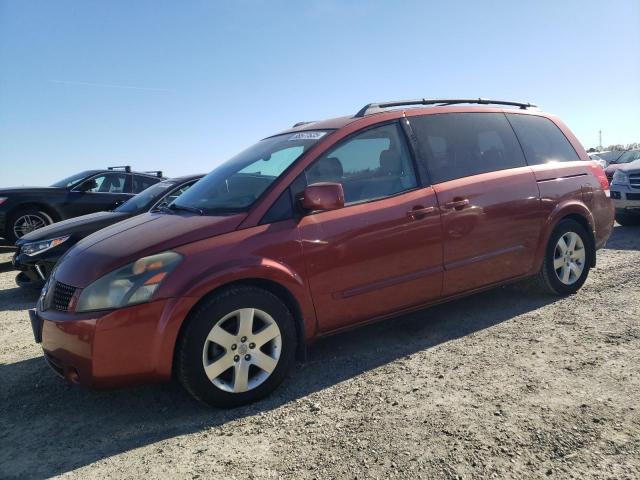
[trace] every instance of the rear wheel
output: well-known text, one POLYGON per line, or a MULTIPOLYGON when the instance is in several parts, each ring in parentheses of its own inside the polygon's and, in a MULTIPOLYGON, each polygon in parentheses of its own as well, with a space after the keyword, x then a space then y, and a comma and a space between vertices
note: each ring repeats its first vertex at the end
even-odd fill
POLYGON ((537 277, 539 286, 546 292, 558 295, 566 295, 574 293, 580 289, 586 280, 590 269, 592 257, 594 250, 591 240, 583 226, 574 220, 567 219, 561 221, 556 227, 551 235, 547 247, 542 267, 537 277))
POLYGON ((53 219, 46 212, 35 209, 26 209, 18 211, 11 216, 6 229, 7 240, 13 243, 18 239, 27 234, 33 231, 53 223, 53 219))
POLYGON ((296 337, 294 320, 286 305, 272 293, 255 287, 241 286, 225 290, 204 301, 192 314, 179 341, 176 356, 176 374, 183 386, 198 400, 217 407, 233 407, 253 402, 271 393, 282 381, 293 364, 296 350, 296 337))
POLYGON ((616 210, 615 219, 620 225, 625 226, 635 226, 640 225, 640 213, 630 213, 624 210, 616 210))

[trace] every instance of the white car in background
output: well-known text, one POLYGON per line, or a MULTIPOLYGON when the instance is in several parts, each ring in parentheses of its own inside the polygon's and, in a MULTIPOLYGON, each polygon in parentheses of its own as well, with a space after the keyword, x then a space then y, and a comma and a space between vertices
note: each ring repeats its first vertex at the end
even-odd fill
POLYGON ((600 165, 603 169, 606 169, 607 165, 607 161, 602 158, 596 153, 589 153, 589 157, 594 161, 600 165))

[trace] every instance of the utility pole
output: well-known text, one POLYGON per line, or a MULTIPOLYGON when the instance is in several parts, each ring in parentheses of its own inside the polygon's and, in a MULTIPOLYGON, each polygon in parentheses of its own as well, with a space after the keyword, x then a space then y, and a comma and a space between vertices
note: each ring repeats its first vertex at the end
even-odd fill
POLYGON ((601 150, 603 149, 602 142, 602 130, 599 130, 599 149, 601 150))

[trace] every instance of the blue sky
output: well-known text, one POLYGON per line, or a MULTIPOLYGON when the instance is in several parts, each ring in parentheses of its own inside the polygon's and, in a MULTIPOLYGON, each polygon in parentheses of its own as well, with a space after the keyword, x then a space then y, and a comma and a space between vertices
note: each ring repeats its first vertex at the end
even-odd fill
POLYGON ((63 1, 0 0, 0 186, 47 184, 82 169, 127 164, 139 170, 161 169, 171 176, 206 171, 257 140, 301 121, 351 114, 370 101, 423 97, 482 97, 527 100, 561 116, 586 147, 597 145, 599 128, 603 130, 603 144, 640 142, 640 0, 496 1, 242 1, 63 1))

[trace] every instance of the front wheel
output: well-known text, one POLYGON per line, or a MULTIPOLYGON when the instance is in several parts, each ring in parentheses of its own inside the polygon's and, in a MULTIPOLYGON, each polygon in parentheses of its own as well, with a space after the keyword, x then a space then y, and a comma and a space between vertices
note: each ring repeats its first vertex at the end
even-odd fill
POLYGON ((282 381, 293 364, 296 350, 296 334, 294 320, 288 308, 278 297, 265 290, 249 286, 240 286, 227 289, 203 301, 190 316, 178 343, 176 355, 176 375, 184 387, 197 399, 207 404, 219 407, 233 407, 253 402, 271 393, 282 381))
POLYGON ((567 219, 561 221, 556 227, 550 237, 546 250, 542 267, 537 277, 538 283, 542 290, 557 295, 566 295, 574 293, 580 289, 586 280, 591 266, 591 261, 594 250, 591 240, 583 226, 574 220, 567 219))

